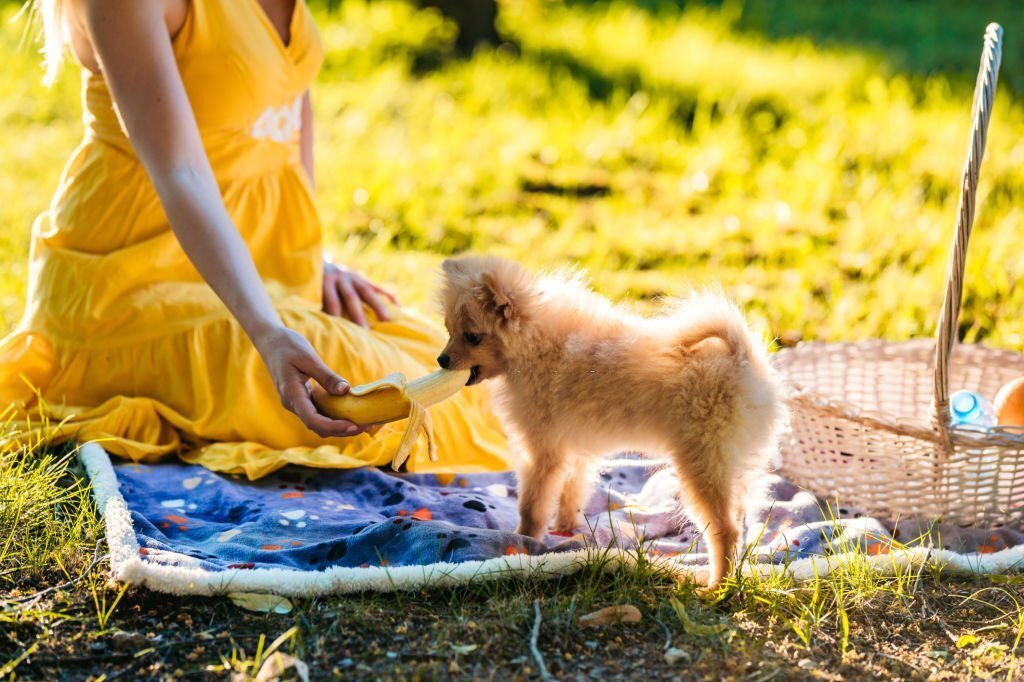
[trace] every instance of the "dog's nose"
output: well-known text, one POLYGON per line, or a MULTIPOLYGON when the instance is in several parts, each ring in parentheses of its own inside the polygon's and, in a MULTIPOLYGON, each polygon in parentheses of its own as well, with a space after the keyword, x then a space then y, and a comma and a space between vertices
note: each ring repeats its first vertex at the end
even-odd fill
POLYGON ((448 354, 442 353, 437 359, 439 366, 444 369, 448 369, 451 363, 451 360, 448 354))

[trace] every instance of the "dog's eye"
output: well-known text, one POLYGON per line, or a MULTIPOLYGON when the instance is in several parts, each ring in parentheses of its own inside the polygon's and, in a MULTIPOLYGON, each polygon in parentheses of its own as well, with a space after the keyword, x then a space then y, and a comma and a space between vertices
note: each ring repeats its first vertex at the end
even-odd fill
POLYGON ((475 346, 479 345, 482 339, 481 335, 476 333, 466 332, 463 336, 464 340, 467 344, 471 346, 475 346))

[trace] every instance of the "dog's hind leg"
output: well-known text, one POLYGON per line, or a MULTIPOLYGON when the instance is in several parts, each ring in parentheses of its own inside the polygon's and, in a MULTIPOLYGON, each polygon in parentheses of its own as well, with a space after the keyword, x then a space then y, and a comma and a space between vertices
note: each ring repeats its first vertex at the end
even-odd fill
POLYGON ((718 586, 731 569, 741 531, 731 504, 727 498, 718 491, 704 489, 698 495, 693 506, 699 506, 701 510, 697 513, 704 528, 704 535, 709 553, 709 564, 708 587, 713 588, 718 586))
POLYGON ((555 448, 527 443, 528 452, 522 461, 518 477, 520 522, 517 532, 538 539, 542 536, 558 505, 564 482, 569 472, 564 454, 555 448))
POLYGON ((571 467, 568 471, 561 493, 555 525, 555 530, 563 532, 570 532, 583 525, 584 521, 582 511, 591 493, 591 468, 584 457, 576 457, 571 460, 571 467))
POLYGON ((709 567, 708 588, 717 587, 728 573, 735 555, 741 532, 739 504, 729 478, 709 471, 692 471, 692 464, 678 454, 675 458, 683 488, 683 501, 694 523, 703 530, 709 554, 709 567))

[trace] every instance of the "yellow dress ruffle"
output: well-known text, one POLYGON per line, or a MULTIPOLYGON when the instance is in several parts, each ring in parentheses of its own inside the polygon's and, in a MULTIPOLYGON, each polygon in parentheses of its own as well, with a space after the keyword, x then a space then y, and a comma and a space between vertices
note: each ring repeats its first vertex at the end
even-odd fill
MULTIPOLYGON (((86 135, 67 165, 52 205, 34 224, 26 313, 18 328, 0 343, 0 405, 8 405, 7 447, 30 439, 100 441, 109 452, 137 461, 152 461, 173 454, 213 470, 259 478, 289 463, 329 468, 388 464, 396 448, 405 423, 388 424, 372 436, 320 439, 281 406, 269 374, 241 328, 191 266, 170 229, 154 189, 126 137, 102 77, 85 74, 86 135)), ((291 23, 291 42, 285 46, 254 0, 192 0, 185 25, 173 42, 178 65, 227 209, 243 237, 284 323, 306 336, 327 364, 355 386, 399 370, 411 379, 434 370, 444 338, 435 323, 412 312, 395 310, 391 322, 372 321, 370 330, 321 312, 322 245, 320 225, 298 150, 301 98, 322 62, 322 51, 309 11, 300 0, 291 23)), ((422 437, 410 457, 408 470, 424 472, 476 472, 509 469, 507 444, 483 388, 473 387, 430 409, 440 460, 431 463, 422 437)))

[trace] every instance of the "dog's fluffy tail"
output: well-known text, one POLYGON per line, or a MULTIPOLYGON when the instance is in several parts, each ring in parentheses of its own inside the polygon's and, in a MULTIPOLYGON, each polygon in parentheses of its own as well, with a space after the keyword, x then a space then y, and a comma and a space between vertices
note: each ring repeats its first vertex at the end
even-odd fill
POLYGON ((703 355, 733 355, 738 362, 749 361, 765 353, 765 344, 762 340, 764 334, 752 328, 739 308, 721 293, 701 292, 676 302, 672 309, 672 321, 680 327, 680 334, 677 338, 678 345, 687 352, 703 355))

